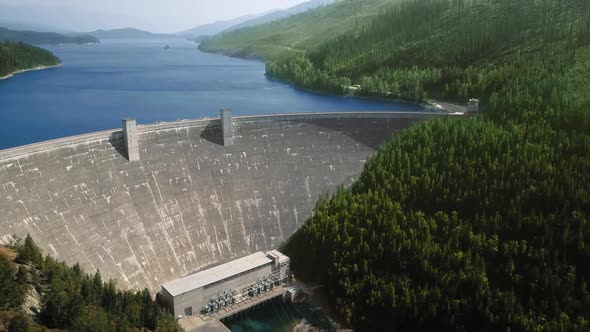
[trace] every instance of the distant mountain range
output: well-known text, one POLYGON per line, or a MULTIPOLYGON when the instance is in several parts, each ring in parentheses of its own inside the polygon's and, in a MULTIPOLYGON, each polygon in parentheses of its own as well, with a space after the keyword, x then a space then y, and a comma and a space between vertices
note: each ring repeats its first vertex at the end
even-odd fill
POLYGON ((0 20, 0 27, 4 21, 8 28, 0 28, 0 41, 19 41, 31 44, 42 44, 97 43, 102 39, 139 39, 183 37, 198 40, 202 40, 208 37, 222 33, 262 24, 285 18, 294 15, 325 5, 334 3, 341 0, 311 0, 284 10, 275 10, 262 13, 242 16, 234 19, 202 25, 174 34, 166 34, 154 33, 134 28, 127 28, 107 30, 99 30, 83 33, 79 33, 60 31, 63 33, 47 32, 37 32, 41 31, 58 31, 59 29, 48 25, 36 24, 29 24, 0 20))
POLYGON ((159 38, 163 38, 178 37, 174 34, 163 34, 153 33, 146 31, 133 28, 125 28, 121 29, 103 30, 98 30, 91 32, 86 33, 100 39, 142 39, 159 38))
POLYGON ((239 29, 263 24, 271 22, 277 20, 289 17, 290 16, 299 14, 318 7, 335 3, 340 0, 311 0, 290 8, 282 10, 277 10, 255 18, 248 20, 236 25, 232 26, 223 32, 231 31, 239 29))
POLYGON ((65 35, 56 33, 48 32, 24 31, 6 29, 0 27, 0 42, 5 41, 11 41, 22 42, 35 45, 60 44, 76 44, 97 43, 101 42, 96 37, 89 35, 65 35))
POLYGON ((0 27, 2 27, 10 30, 25 31, 47 32, 51 32, 63 34, 70 34, 74 32, 69 31, 59 27, 51 25, 34 23, 28 22, 23 22, 11 20, 1 19, 0 17, 0 27))
POLYGON ((282 10, 273 10, 265 13, 242 16, 231 20, 221 21, 203 25, 178 33, 178 35, 195 38, 200 37, 201 39, 206 36, 212 36, 221 33, 262 24, 301 13, 317 7, 334 3, 340 0, 311 0, 290 8, 282 10))
POLYGON ((178 35, 195 38, 196 37, 212 36, 227 30, 235 26, 243 23, 247 21, 253 20, 271 13, 275 11, 268 12, 259 14, 254 14, 242 16, 230 20, 220 21, 208 24, 198 26, 194 28, 183 31, 178 33, 178 35))

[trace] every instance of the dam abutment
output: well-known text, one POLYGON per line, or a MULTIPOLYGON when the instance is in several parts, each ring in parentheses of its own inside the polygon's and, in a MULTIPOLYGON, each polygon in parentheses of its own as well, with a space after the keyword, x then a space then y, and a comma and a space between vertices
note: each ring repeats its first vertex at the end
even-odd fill
POLYGON ((310 215, 319 196, 351 184, 358 178, 367 159, 392 135, 418 121, 442 115, 438 113, 401 113, 368 112, 364 113, 342 113, 288 114, 232 117, 233 145, 223 146, 223 122, 220 118, 161 123, 136 127, 137 161, 130 162, 121 151, 129 149, 123 130, 112 130, 49 141, 0 151, 0 243, 9 243, 15 235, 23 238, 28 232, 47 254, 71 264, 78 262, 89 272, 99 269, 104 277, 116 279, 121 288, 158 290, 161 283, 176 279, 204 267, 256 252, 274 249, 298 229, 310 215))

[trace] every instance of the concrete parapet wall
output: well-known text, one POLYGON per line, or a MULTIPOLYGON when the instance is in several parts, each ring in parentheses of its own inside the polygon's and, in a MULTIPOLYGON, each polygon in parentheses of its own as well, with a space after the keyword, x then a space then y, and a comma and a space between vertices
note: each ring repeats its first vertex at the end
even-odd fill
POLYGON ((65 138, 56 139, 43 142, 26 145, 8 149, 0 150, 0 160, 4 160, 22 157, 28 154, 40 152, 50 152, 55 149, 74 145, 87 144, 92 142, 111 139, 113 136, 117 139, 123 139, 122 132, 115 130, 107 130, 104 131, 87 134, 78 135, 65 138))
POLYGON ((70 263, 79 262, 89 273, 99 268, 104 278, 116 278, 121 287, 158 291, 160 284, 173 280, 210 264, 277 247, 300 227, 310 215, 319 195, 334 191, 340 185, 349 185, 358 178, 368 157, 391 135, 415 122, 438 114, 406 113, 318 113, 241 117, 234 117, 234 146, 224 146, 219 119, 208 119, 151 125, 138 127, 140 161, 129 163, 124 156, 124 140, 120 129, 56 140, 0 151, 0 242, 10 242, 14 235, 22 237, 30 233, 46 253, 70 263))
MULTIPOLYGON (((448 116, 447 114, 422 112, 423 113, 409 112, 343 112, 339 113, 333 112, 328 113, 303 113, 281 114, 258 115, 235 117, 233 119, 234 123, 239 122, 278 121, 301 120, 332 119, 360 119, 365 118, 376 119, 380 118, 385 119, 406 119, 421 120, 435 117, 448 116)), ((123 140, 123 132, 119 129, 112 129, 103 131, 73 136, 40 142, 3 150, 0 150, 0 160, 15 158, 31 153, 40 152, 47 152, 59 148, 73 145, 86 144, 97 141, 106 140, 123 140)), ((211 118, 206 118, 195 120, 185 120, 144 125, 138 125, 138 134, 173 129, 208 126, 219 126, 219 119, 211 118)))

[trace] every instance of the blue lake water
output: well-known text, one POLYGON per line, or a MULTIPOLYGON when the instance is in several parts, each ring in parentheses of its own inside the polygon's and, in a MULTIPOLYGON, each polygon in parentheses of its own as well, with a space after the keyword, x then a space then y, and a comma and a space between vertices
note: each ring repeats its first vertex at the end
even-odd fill
POLYGON ((422 111, 422 106, 409 104, 342 97, 324 96, 295 89, 287 84, 267 79, 263 62, 239 59, 199 52, 195 43, 178 39, 141 41, 125 40, 106 40, 96 45, 66 45, 45 47, 63 60, 63 67, 19 74, 7 80, 0 80, 0 120, 2 127, 0 134, 0 149, 72 135, 120 127, 120 119, 133 116, 142 124, 181 119, 192 119, 217 116, 220 108, 232 108, 236 115, 300 112, 391 110, 422 111), (166 44, 172 49, 164 50, 166 44))

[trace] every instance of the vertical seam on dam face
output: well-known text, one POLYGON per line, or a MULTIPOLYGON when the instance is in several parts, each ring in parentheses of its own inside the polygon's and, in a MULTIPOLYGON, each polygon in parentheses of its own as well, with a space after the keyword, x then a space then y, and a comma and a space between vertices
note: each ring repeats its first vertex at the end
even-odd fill
POLYGON ((392 134, 428 116, 335 116, 290 115, 282 116, 233 118, 233 146, 224 142, 222 121, 216 120, 137 127, 137 161, 128 162, 128 148, 122 133, 110 132, 89 135, 0 152, 0 242, 7 243, 16 235, 22 237, 29 232, 46 253, 70 263, 78 262, 89 272, 99 269, 105 278, 115 278, 121 287, 157 291, 160 284, 178 278, 205 266, 259 251, 274 249, 296 231, 310 215, 319 195, 332 192, 340 185, 350 185, 360 174, 368 157, 392 134))

